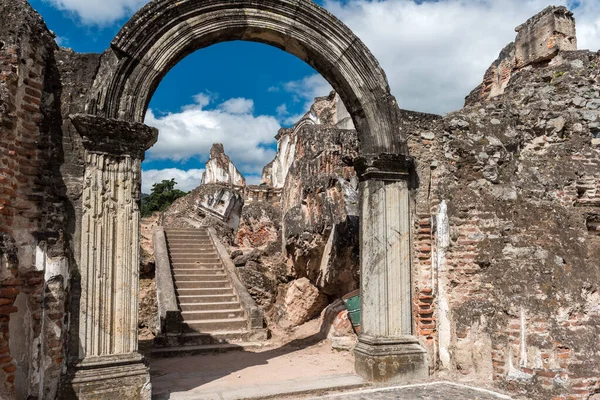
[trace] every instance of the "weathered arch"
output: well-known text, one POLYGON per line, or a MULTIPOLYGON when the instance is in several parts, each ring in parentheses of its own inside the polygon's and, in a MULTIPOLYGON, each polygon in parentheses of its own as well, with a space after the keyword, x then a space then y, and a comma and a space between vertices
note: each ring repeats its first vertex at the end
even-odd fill
POLYGON ((361 263, 361 331, 355 352, 357 373, 371 380, 386 381, 428 376, 427 355, 413 335, 411 292, 410 196, 408 184, 411 162, 400 126, 398 107, 390 91, 384 72, 363 43, 342 23, 329 13, 309 0, 154 0, 137 13, 122 29, 104 55, 87 104, 87 114, 72 115, 71 120, 82 137, 85 169, 83 183, 80 256, 81 292, 79 327, 79 361, 72 381, 75 392, 82 393, 98 385, 109 387, 106 391, 124 398, 149 398, 149 374, 137 351, 137 305, 139 258, 139 207, 141 162, 145 151, 156 141, 158 132, 142 123, 151 97, 164 75, 178 62, 193 51, 222 41, 241 40, 261 42, 278 47, 306 61, 327 79, 338 93, 352 117, 360 139, 360 155, 353 164, 360 177, 361 263))
POLYGON ((88 113, 133 122, 142 122, 150 100, 160 81, 170 69, 186 56, 197 50, 223 41, 242 40, 260 42, 275 46, 300 58, 315 68, 338 92, 351 115, 359 134, 363 154, 378 154, 383 153, 406 154, 406 147, 397 123, 398 108, 390 90, 384 71, 362 41, 338 19, 321 7, 309 0, 154 0, 141 9, 119 32, 105 55, 104 64, 96 81, 88 107, 88 113))

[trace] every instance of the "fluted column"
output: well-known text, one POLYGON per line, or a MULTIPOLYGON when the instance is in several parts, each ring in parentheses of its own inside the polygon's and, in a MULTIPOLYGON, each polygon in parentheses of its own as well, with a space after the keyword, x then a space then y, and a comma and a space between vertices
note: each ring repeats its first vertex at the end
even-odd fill
POLYGON ((140 212, 139 207, 141 176, 141 163, 144 157, 144 151, 156 142, 157 130, 141 124, 102 118, 97 116, 78 114, 70 117, 80 134, 85 150, 85 169, 82 198, 82 212, 80 230, 81 244, 79 266, 81 277, 81 297, 79 323, 79 362, 74 373, 73 390, 78 398, 96 398, 95 393, 99 391, 128 399, 144 399, 150 397, 150 386, 148 370, 142 362, 142 357, 138 352, 137 325, 139 280, 140 212))
POLYGON ((361 205, 361 330, 358 344, 355 350, 356 372, 370 381, 404 381, 429 375, 426 353, 412 334, 411 271, 410 207, 408 181, 412 161, 408 157, 396 155, 380 155, 376 157, 358 159, 355 166, 361 179, 360 187, 361 205))

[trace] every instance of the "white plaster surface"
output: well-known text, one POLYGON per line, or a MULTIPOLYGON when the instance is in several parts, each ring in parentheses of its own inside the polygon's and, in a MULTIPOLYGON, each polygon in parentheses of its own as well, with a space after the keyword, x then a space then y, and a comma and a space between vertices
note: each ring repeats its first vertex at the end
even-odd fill
POLYGON ((450 353, 451 339, 451 327, 449 311, 448 295, 446 291, 447 281, 445 277, 446 267, 446 252, 450 243, 449 221, 447 211, 447 204, 444 199, 440 205, 436 219, 437 233, 436 231, 437 243, 437 247, 438 289, 438 299, 439 305, 438 328, 439 355, 441 363, 444 368, 449 369, 451 365, 451 357, 450 353))

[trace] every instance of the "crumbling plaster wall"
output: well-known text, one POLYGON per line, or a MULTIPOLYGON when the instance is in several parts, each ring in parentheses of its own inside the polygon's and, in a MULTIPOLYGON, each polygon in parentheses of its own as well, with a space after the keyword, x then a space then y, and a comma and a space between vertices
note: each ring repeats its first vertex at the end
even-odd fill
MULTIPOLYGON (((410 153, 416 160, 416 171, 411 178, 413 221, 414 330, 430 354, 432 370, 471 380, 493 380, 499 385, 532 398, 586 398, 600 390, 599 346, 600 198, 600 54, 590 52, 557 50, 541 64, 520 68, 506 67, 499 91, 469 98, 468 107, 444 117, 402 111, 402 129, 409 139, 410 153)), ((110 50, 103 55, 81 55, 56 47, 51 34, 24 0, 0 0, 0 103, 0 397, 55 398, 66 356, 77 357, 77 339, 65 350, 67 328, 72 327, 70 338, 78 337, 78 239, 76 226, 81 210, 80 201, 83 173, 82 146, 67 115, 85 110, 88 92, 96 75, 109 67, 116 57, 110 50)), ((292 176, 281 197, 283 207, 292 211, 283 218, 285 243, 292 254, 302 260, 318 238, 325 249, 333 234, 324 226, 340 226, 345 216, 355 216, 347 207, 354 202, 343 195, 354 193, 352 161, 358 144, 350 132, 331 128, 324 130, 332 145, 321 152, 315 146, 318 129, 305 125, 302 139, 294 150, 305 163, 289 169, 292 176), (330 178, 318 181, 315 171, 330 178), (294 223, 305 217, 306 227, 294 223)), ((298 274, 319 283, 322 264, 299 263, 298 274)), ((335 280, 324 280, 320 289, 331 295, 342 294, 335 280)), ((324 121, 333 117, 325 112, 317 107, 314 114, 324 121)), ((223 226, 222 236, 231 237, 230 227, 223 226)), ((517 51, 509 46, 505 53, 512 57, 517 51)))
POLYGON ((358 180, 351 163, 358 153, 358 140, 355 131, 331 128, 326 125, 305 125, 296 132, 296 153, 285 182, 282 195, 283 222, 282 227, 282 237, 286 252, 293 262, 293 274, 298 278, 307 277, 324 293, 339 298, 358 287, 359 277, 358 237, 359 233, 358 198, 358 180))
POLYGON ((64 345, 67 323, 65 310, 67 299, 65 294, 69 284, 69 254, 66 236, 66 191, 58 167, 63 163, 61 102, 62 85, 55 55, 57 47, 52 36, 37 13, 23 0, 2 0, 0 6, 0 155, 0 398, 55 398, 64 364, 64 345))
POLYGON ((429 128, 408 131, 411 153, 417 160, 418 189, 414 193, 415 225, 414 237, 415 311, 416 331, 429 351, 433 366, 472 379, 492 379, 507 389, 524 393, 530 398, 586 398, 600 389, 599 297, 600 243, 596 221, 600 212, 600 123, 598 95, 600 88, 599 54, 586 51, 559 52, 549 66, 524 70, 512 76, 503 95, 487 102, 477 103, 432 122, 429 128))

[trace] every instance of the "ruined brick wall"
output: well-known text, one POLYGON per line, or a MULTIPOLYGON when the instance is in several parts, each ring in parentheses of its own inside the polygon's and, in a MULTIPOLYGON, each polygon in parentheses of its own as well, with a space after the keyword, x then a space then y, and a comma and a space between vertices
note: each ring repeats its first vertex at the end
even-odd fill
POLYGON ((279 207, 281 201, 282 189, 264 185, 259 186, 255 185, 249 185, 244 188, 244 204, 246 205, 254 203, 267 203, 275 207, 279 207))
POLYGON ((61 48, 55 51, 56 63, 59 71, 61 83, 60 103, 61 107, 61 129, 62 135, 60 143, 62 156, 62 161, 55 166, 57 176, 62 187, 65 209, 63 214, 65 243, 68 248, 69 262, 69 277, 67 297, 69 319, 67 347, 65 351, 65 358, 69 364, 78 359, 79 347, 79 328, 80 278, 78 263, 80 255, 80 224, 82 212, 81 198, 83 189, 84 161, 81 139, 68 115, 85 112, 85 105, 87 101, 87 95, 99 67, 101 55, 97 54, 78 54, 70 50, 61 48))
POLYGON ((600 60, 598 52, 560 52, 551 65, 521 71, 512 77, 503 95, 489 102, 477 103, 443 117, 441 128, 437 122, 423 129, 413 128, 409 134, 411 154, 417 158, 418 186, 414 195, 414 221, 415 331, 430 352, 432 366, 468 380, 493 380, 500 386, 535 399, 585 399, 600 390, 600 327, 599 287, 600 259, 600 238, 598 231, 600 208, 598 185, 600 181, 600 60))
POLYGON ((56 45, 52 36, 39 17, 25 1, 0 1, 0 64, 0 369, 0 398, 54 398, 57 392, 61 371, 64 365, 65 307, 68 266, 64 237, 65 210, 62 185, 56 174, 58 165, 62 162, 60 100, 61 84, 54 57, 56 45))

